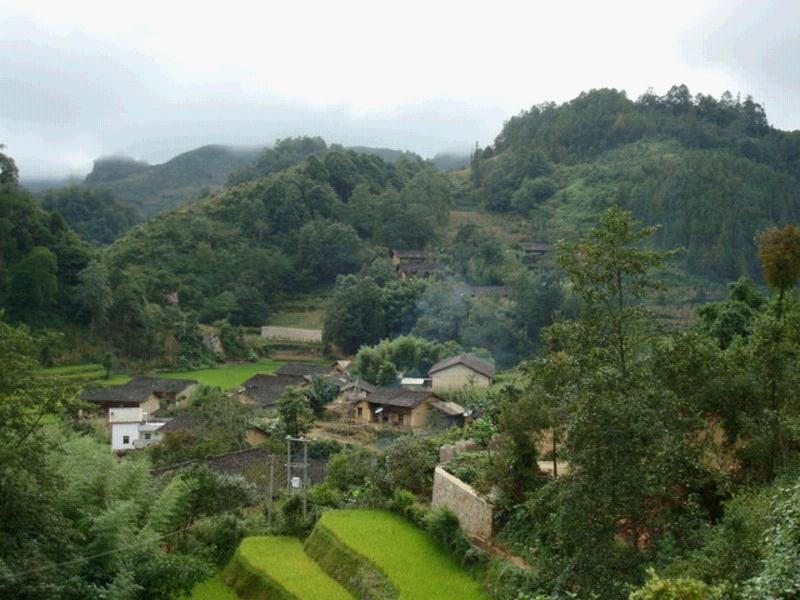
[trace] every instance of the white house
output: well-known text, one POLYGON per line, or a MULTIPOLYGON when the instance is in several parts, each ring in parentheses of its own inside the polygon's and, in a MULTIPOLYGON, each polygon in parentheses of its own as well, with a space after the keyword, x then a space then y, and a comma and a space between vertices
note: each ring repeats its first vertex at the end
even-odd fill
POLYGON ((111 449, 115 452, 121 452, 145 447, 160 440, 160 436, 158 430, 166 423, 162 421, 150 421, 148 413, 140 407, 109 408, 109 425, 111 429, 111 449))

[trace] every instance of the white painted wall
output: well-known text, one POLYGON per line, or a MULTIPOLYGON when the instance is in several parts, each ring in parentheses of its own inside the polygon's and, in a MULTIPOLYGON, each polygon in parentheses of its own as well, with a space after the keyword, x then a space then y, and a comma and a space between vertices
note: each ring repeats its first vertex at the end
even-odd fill
POLYGON ((144 420, 142 407, 125 407, 123 408, 113 408, 109 409, 109 423, 137 423, 144 420))
POLYGON ((135 448, 135 444, 139 437, 139 423, 111 423, 111 445, 112 451, 130 450, 135 448), (124 443, 124 436, 128 436, 128 444, 124 443))

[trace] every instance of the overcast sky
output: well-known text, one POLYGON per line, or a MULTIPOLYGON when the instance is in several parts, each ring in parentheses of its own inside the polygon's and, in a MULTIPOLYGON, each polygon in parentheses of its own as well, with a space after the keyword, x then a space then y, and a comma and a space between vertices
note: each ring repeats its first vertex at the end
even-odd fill
POLYGON ((588 88, 617 87, 634 99, 651 87, 663 94, 674 83, 686 83, 692 92, 751 94, 765 106, 771 123, 786 130, 800 127, 800 0, 675 0, 671 2, 628 0, 539 2, 410 0, 404 2, 354 1, 256 2, 235 0, 214 3, 162 1, 113 2, 0 0, 0 141, 19 164, 23 178, 87 173, 95 157, 119 152, 156 163, 205 143, 264 145, 286 135, 323 135, 328 141, 409 149, 425 155, 491 142, 507 117, 542 101, 567 101, 588 88))

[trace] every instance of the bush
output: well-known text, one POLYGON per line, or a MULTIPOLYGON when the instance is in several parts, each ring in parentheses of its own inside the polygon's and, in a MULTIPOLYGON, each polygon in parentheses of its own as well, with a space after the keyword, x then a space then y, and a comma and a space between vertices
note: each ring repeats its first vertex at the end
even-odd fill
POLYGON ((659 577, 653 570, 649 570, 646 585, 630 594, 629 600, 716 600, 722 598, 720 589, 708 585, 701 581, 690 578, 664 579, 659 577))
POLYGON ((429 533, 463 564, 485 564, 488 559, 488 555, 473 545, 464 534, 457 516, 453 511, 446 507, 441 507, 428 512, 425 521, 425 526, 429 533))
POLYGON ((376 471, 377 460, 375 454, 368 450, 354 447, 345 450, 333 456, 328 463, 327 472, 327 483, 334 488, 344 492, 354 488, 363 488, 376 471))
POLYGON ((438 460, 438 444, 432 439, 411 435, 400 438, 389 447, 385 454, 385 459, 387 482, 392 490, 400 488, 406 489, 418 495, 426 495, 430 494, 433 482, 433 472, 438 460))
POLYGON ((417 497, 412 493, 403 489, 396 489, 389 505, 390 509, 402 515, 418 525, 424 526, 428 512, 425 508, 417 505, 417 497))

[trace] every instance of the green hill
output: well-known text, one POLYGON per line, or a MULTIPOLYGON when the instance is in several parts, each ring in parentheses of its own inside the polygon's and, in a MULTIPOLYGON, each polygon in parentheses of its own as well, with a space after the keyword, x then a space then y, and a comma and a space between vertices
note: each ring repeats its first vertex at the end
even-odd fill
POLYGON ((770 127, 762 107, 749 98, 742 100, 726 95, 719 99, 702 95, 692 96, 684 86, 675 86, 664 97, 648 93, 634 102, 617 90, 593 90, 561 105, 543 104, 509 119, 493 144, 473 155, 470 172, 474 193, 486 210, 527 218, 531 237, 544 242, 573 237, 612 203, 622 205, 647 222, 664 225, 656 240, 661 247, 684 246, 682 265, 689 272, 710 277, 731 279, 743 274, 758 276, 759 271, 753 238, 758 231, 773 224, 800 221, 800 132, 783 132, 770 127))
POLYGON ((208 145, 179 155, 163 164, 151 166, 141 163, 116 159, 96 162, 94 170, 86 177, 85 184, 99 187, 111 193, 121 201, 136 207, 145 217, 174 207, 187 201, 203 196, 220 188, 232 172, 255 159, 261 149, 249 148, 236 148, 218 145, 208 145))
POLYGON ((78 238, 60 215, 42 210, 25 190, 18 186, 14 161, 0 152, 0 319, 5 311, 7 317, 39 327, 81 318, 79 273, 89 262, 91 255, 90 247, 78 238))

